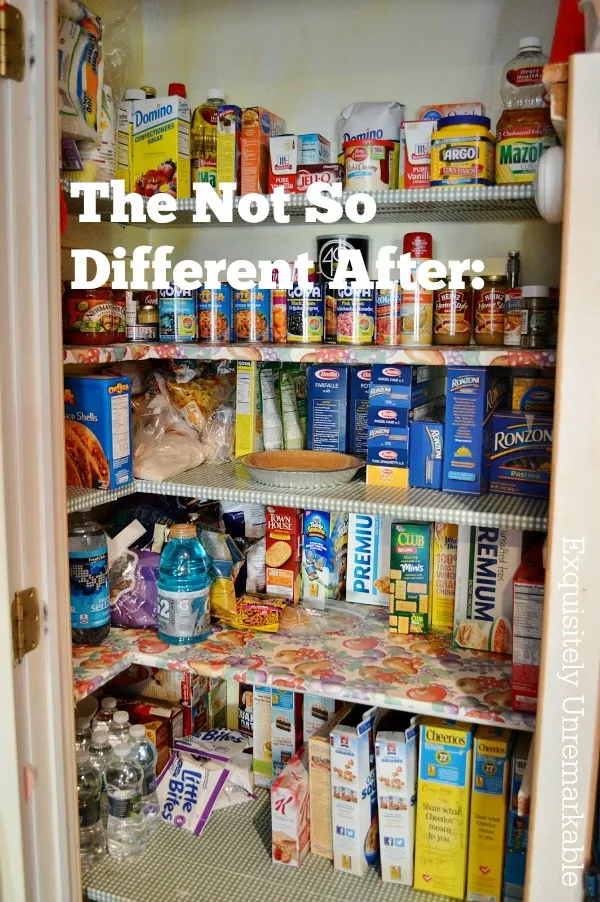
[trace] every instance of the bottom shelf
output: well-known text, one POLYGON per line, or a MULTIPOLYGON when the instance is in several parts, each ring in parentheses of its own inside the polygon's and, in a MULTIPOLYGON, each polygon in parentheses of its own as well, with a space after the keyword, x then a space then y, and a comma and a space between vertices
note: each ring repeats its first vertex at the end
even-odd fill
POLYGON ((310 853, 298 870, 271 862, 271 833, 270 796, 265 790, 258 790, 258 800, 213 814, 200 838, 168 825, 161 825, 144 854, 135 860, 119 863, 107 858, 84 875, 85 896, 91 902, 195 902, 204 898, 216 902, 282 900, 287 898, 291 902, 406 902, 448 902, 448 897, 420 892, 408 887, 382 883, 378 868, 372 868, 361 878, 334 871, 332 863, 310 853))

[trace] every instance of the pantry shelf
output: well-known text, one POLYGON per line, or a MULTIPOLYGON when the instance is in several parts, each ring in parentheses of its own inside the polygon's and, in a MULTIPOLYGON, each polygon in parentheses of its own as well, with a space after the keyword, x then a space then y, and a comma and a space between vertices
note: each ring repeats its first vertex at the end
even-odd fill
POLYGON ((165 669, 190 670, 200 675, 289 688, 302 692, 413 712, 456 718, 475 723, 496 723, 519 729, 534 730, 534 714, 513 711, 510 705, 511 660, 485 652, 452 647, 451 639, 433 634, 426 636, 401 636, 390 632, 385 609, 339 603, 307 618, 302 627, 267 634, 250 630, 240 631, 215 626, 209 639, 195 646, 177 647, 166 645, 153 630, 113 629, 104 645, 94 648, 74 647, 74 695, 76 701, 90 694, 132 663, 165 669))

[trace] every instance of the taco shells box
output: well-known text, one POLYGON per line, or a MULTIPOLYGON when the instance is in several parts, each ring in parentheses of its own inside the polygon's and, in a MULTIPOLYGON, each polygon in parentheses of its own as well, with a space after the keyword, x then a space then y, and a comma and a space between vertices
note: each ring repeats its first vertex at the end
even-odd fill
POLYGON ((127 377, 95 376, 66 376, 64 382, 66 471, 67 485, 93 489, 112 489, 129 484, 133 480, 132 457, 131 407, 131 382, 127 377))

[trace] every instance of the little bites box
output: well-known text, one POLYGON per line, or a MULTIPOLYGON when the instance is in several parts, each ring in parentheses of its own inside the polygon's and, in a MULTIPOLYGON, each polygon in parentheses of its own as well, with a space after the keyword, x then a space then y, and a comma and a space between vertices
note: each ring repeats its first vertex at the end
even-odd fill
POLYGON ((178 198, 189 198, 191 192, 190 157, 189 153, 190 137, 190 108, 185 99, 178 96, 135 101, 133 105, 133 122, 132 131, 133 151, 131 189, 147 197, 164 192, 178 198))
POLYGON ((349 514, 346 596, 347 601, 369 604, 387 606, 389 601, 390 579, 390 555, 392 518, 360 514, 349 514))
POLYGON ((299 601, 301 594, 302 521, 302 511, 291 508, 268 506, 266 510, 266 593, 290 599, 294 602, 299 601))
POLYGON ((241 151, 241 187, 239 192, 243 195, 249 193, 267 193, 269 188, 269 139, 282 134, 284 130, 284 120, 261 107, 244 108, 242 112, 241 151))
POLYGON ((302 750, 290 760, 283 772, 275 780, 271 788, 272 846, 272 860, 293 867, 299 867, 309 851, 310 835, 310 815, 309 780, 306 751, 302 750))
POLYGON ((431 528, 429 524, 405 524, 397 523, 392 526, 391 549, 389 611, 389 621, 390 631, 402 634, 427 634, 429 627, 429 610, 431 555, 431 528))
POLYGON ((444 895, 461 900, 465 898, 471 786, 473 738, 474 725, 427 717, 420 722, 419 758, 414 874, 414 888, 444 895))

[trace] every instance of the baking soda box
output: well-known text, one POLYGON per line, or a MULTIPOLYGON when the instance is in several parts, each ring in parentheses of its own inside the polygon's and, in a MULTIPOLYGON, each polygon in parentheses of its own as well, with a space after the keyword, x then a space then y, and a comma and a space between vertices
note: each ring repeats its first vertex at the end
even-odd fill
POLYGON ((466 885, 473 742, 474 725, 454 721, 425 717, 420 724, 414 888, 448 896, 464 900, 466 885))
POLYGON ((386 606, 389 602, 390 576, 390 555, 392 518, 365 514, 349 514, 346 601, 386 606))

